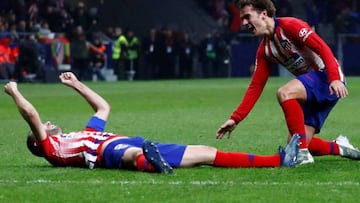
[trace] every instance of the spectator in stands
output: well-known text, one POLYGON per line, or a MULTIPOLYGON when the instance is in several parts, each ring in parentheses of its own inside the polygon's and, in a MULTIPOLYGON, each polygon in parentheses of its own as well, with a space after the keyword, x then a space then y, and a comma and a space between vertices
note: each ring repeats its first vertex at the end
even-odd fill
POLYGON ((41 15, 42 19, 46 20, 48 24, 49 29, 53 32, 58 33, 56 32, 61 32, 63 31, 61 25, 62 27, 62 18, 59 12, 55 10, 55 4, 51 3, 47 3, 49 4, 46 7, 46 11, 41 15))
POLYGON ((74 21, 73 19, 67 10, 64 9, 60 11, 61 25, 61 32, 66 34, 67 36, 71 36, 71 32, 73 27, 74 21))
POLYGON ((92 20, 87 11, 87 7, 83 1, 79 1, 77 6, 74 10, 72 14, 71 14, 74 21, 74 26, 81 26, 85 32, 86 33, 92 24, 92 20))
POLYGON ((11 63, 15 65, 18 59, 19 53, 19 40, 21 40, 21 38, 19 39, 15 38, 15 36, 14 35, 10 35, 9 49, 10 53, 10 63, 11 63))
POLYGON ((91 72, 92 72, 89 65, 90 61, 89 56, 90 55, 89 48, 89 44, 87 40, 86 39, 84 31, 82 27, 81 26, 77 26, 74 32, 75 32, 73 36, 74 36, 70 43, 71 63, 71 68, 72 70, 77 76, 82 81, 91 79, 91 72))
POLYGON ((28 19, 32 21, 39 21, 40 19, 39 13, 40 11, 39 4, 39 0, 32 0, 27 2, 27 11, 28 19))
POLYGON ((216 54, 216 59, 214 71, 214 77, 226 77, 228 76, 229 56, 229 49, 227 42, 222 34, 218 32, 215 32, 214 35, 215 40, 216 44, 215 50, 216 54))
POLYGON ((109 26, 105 28, 104 34, 109 38, 113 40, 116 40, 115 31, 113 26, 109 26))
POLYGON ((6 20, 10 26, 11 25, 16 24, 18 19, 17 18, 16 14, 15 14, 14 10, 9 10, 11 11, 8 11, 6 16, 6 20))
POLYGON ((95 37, 93 44, 98 50, 99 51, 91 51, 90 54, 90 67, 92 68, 93 74, 95 74, 98 80, 103 81, 105 80, 105 76, 103 75, 102 70, 105 66, 106 57, 105 53, 106 49, 105 45, 103 44, 99 38, 95 37))
POLYGON ((54 4, 53 2, 55 9, 55 11, 60 12, 65 11, 69 12, 67 11, 70 11, 70 6, 69 2, 68 2, 65 0, 54 0, 54 4))
POLYGON ((125 79, 125 60, 127 57, 127 47, 128 43, 126 38, 122 31, 122 28, 118 27, 116 27, 115 30, 115 38, 116 38, 113 45, 112 53, 112 57, 114 73, 117 75, 119 81, 125 79))
POLYGON ((41 46, 37 41, 37 39, 34 35, 30 35, 29 38, 24 39, 20 41, 19 48, 19 54, 18 59, 15 65, 15 76, 17 80, 17 81, 21 82, 32 81, 36 79, 40 80, 42 79, 42 75, 44 60, 44 55, 43 50, 41 46))
POLYGON ((11 48, 10 47, 10 38, 5 37, 0 39, 0 79, 3 80, 9 80, 14 79, 14 61, 12 60, 13 56, 12 57, 13 52, 11 48))
POLYGON ((79 80, 92 80, 92 70, 90 67, 90 53, 92 52, 96 52, 102 55, 102 51, 93 45, 93 44, 86 40, 85 33, 82 27, 81 26, 77 26, 75 30, 75 34, 73 39, 72 39, 70 43, 71 63, 71 68, 76 75, 78 75, 79 80))
POLYGON ((176 76, 176 60, 178 49, 177 39, 176 38, 175 33, 172 29, 168 28, 165 28, 161 34, 159 50, 160 64, 160 78, 163 79, 168 79, 175 78, 176 76))
POLYGON ((6 20, 2 17, 0 15, 0 39, 6 37, 8 37, 10 33, 9 34, 8 28, 8 24, 6 20))
POLYGON ((20 21, 19 20, 17 24, 16 31, 19 33, 19 37, 25 37, 26 34, 29 34, 27 33, 31 31, 28 29, 27 22, 26 20, 21 20, 20 21))
POLYGON ((181 39, 179 43, 179 69, 180 77, 183 78, 192 78, 193 76, 193 69, 194 57, 196 50, 196 46, 195 44, 190 37, 189 33, 188 32, 184 32, 181 39))
POLYGON ((99 21, 100 18, 102 14, 102 8, 104 4, 104 0, 99 0, 97 5, 93 6, 88 9, 88 11, 90 18, 94 21, 99 21))
POLYGON ((51 40, 54 38, 55 34, 56 33, 54 33, 50 30, 49 23, 47 21, 43 21, 41 24, 41 26, 38 31, 38 38, 39 42, 44 43, 51 43, 51 40))
POLYGON ((201 42, 200 44, 199 51, 199 59, 201 64, 202 70, 202 76, 205 78, 209 78, 214 77, 216 73, 218 70, 217 49, 218 44, 214 35, 214 33, 208 33, 201 42))
POLYGON ((126 71, 128 75, 128 79, 131 80, 132 80, 136 77, 137 79, 139 76, 139 62, 140 46, 140 42, 139 38, 135 35, 133 30, 129 29, 127 32, 126 38, 128 43, 127 46, 127 50, 126 67, 126 71))
POLYGON ((159 61, 158 59, 159 41, 156 28, 152 27, 153 28, 150 28, 148 33, 142 40, 141 48, 143 57, 144 59, 144 65, 143 70, 145 78, 146 79, 154 79, 159 77, 159 61))
POLYGON ((17 24, 9 24, 9 32, 11 36, 12 34, 15 38, 19 38, 19 35, 17 31, 17 24))

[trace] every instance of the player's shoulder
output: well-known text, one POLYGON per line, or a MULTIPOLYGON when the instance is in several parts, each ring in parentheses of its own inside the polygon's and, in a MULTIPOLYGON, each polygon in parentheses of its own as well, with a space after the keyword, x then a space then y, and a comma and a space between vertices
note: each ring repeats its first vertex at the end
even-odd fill
POLYGON ((302 41, 303 41, 312 33, 313 33, 312 29, 309 25, 309 24, 302 20, 297 18, 291 17, 285 17, 281 18, 278 18, 278 23, 280 28, 277 29, 281 30, 280 29, 289 37, 293 39, 299 39, 302 41))
POLYGON ((310 26, 306 22, 298 18, 292 17, 281 17, 277 18, 278 21, 280 26, 285 28, 287 27, 302 26, 302 27, 307 26, 305 27, 310 26))

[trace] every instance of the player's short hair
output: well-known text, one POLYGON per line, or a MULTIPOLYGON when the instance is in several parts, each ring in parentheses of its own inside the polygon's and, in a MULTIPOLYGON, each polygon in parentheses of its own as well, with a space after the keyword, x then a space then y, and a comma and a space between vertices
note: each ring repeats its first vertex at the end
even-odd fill
POLYGON ((41 157, 44 157, 44 153, 41 147, 39 147, 36 143, 36 139, 32 132, 30 131, 27 136, 27 146, 29 150, 33 155, 41 157))
POLYGON ((235 2, 239 9, 243 8, 246 6, 251 5, 256 9, 260 11, 266 10, 269 17, 275 17, 276 9, 272 1, 270 0, 235 0, 235 2))

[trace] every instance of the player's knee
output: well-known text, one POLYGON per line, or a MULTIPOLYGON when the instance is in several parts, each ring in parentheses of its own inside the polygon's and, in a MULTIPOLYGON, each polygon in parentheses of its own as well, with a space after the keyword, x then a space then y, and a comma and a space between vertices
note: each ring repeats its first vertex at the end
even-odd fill
POLYGON ((210 153, 208 154, 216 152, 217 150, 215 147, 203 145, 199 145, 198 147, 203 151, 206 152, 210 153))
POLYGON ((217 149, 213 147, 202 145, 189 145, 186 149, 181 162, 181 167, 188 167, 197 165, 208 164, 206 165, 212 164, 214 160, 216 155, 217 149))
POLYGON ((210 146, 202 145, 189 145, 186 150, 186 154, 187 153, 191 154, 191 156, 197 155, 198 156, 205 156, 211 154, 215 154, 217 150, 216 148, 210 146))
POLYGON ((278 100, 280 103, 286 100, 290 99, 291 92, 290 92, 289 88, 288 88, 285 86, 281 87, 280 87, 277 92, 277 96, 278 100))

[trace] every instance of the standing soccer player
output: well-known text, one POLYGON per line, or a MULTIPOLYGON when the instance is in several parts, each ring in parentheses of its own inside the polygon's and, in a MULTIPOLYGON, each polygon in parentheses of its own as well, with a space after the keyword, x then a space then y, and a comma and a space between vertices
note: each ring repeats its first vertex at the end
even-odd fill
POLYGON ((312 30, 308 24, 298 19, 291 17, 275 18, 276 9, 271 0, 240 0, 236 3, 240 10, 240 16, 242 20, 242 25, 247 27, 255 36, 262 36, 263 38, 258 48, 256 56, 255 70, 251 81, 242 101, 229 119, 218 129, 216 139, 222 139, 226 133, 231 133, 236 127, 249 113, 262 93, 272 68, 276 68, 279 63, 297 77, 278 89, 277 95, 278 101, 283 111, 289 132, 289 136, 299 133, 301 142, 297 164, 314 163, 312 155, 319 155, 332 154, 355 159, 359 159, 359 152, 351 145, 347 139, 342 136, 337 139, 338 143, 325 141, 313 135, 319 132, 329 114, 339 99, 346 97, 348 94, 344 75, 337 61, 328 45, 312 30))

